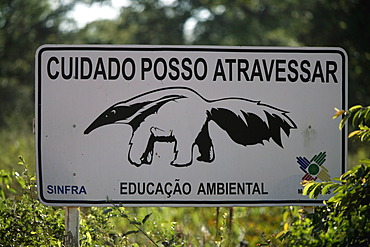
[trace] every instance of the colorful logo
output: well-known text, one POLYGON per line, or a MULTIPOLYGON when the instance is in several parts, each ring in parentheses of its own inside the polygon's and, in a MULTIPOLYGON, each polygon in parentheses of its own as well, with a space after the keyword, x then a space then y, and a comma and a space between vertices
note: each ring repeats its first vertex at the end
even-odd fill
POLYGON ((302 180, 309 180, 307 181, 314 180, 314 181, 318 178, 322 181, 330 181, 330 176, 328 173, 327 167, 326 169, 323 165, 323 164, 326 160, 326 152, 320 152, 320 153, 316 155, 310 160, 309 160, 305 157, 296 157, 297 161, 297 162, 300 166, 300 167, 305 174, 302 178, 302 180))

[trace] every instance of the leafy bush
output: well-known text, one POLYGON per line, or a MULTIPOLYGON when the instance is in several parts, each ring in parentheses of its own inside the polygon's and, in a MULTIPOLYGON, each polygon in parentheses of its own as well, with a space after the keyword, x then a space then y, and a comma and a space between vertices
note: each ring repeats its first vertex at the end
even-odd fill
POLYGON ((302 219, 296 219, 292 224, 291 229, 285 231, 280 234, 283 245, 289 246, 370 246, 370 164, 357 166, 344 174, 337 180, 341 183, 329 182, 324 182, 320 183, 314 182, 308 182, 305 184, 304 193, 309 195, 311 198, 315 198, 320 194, 325 194, 329 190, 334 190, 334 196, 324 203, 327 205, 323 207, 316 207, 313 213, 302 212, 302 219))
MULTIPOLYGON (((21 156, 19 164, 24 168, 22 174, 15 172, 0 171, 0 246, 64 246, 65 240, 65 211, 59 207, 51 207, 42 205, 37 199, 36 188, 36 180, 34 172, 29 172, 29 166, 21 156), (10 186, 16 186, 21 188, 19 191, 15 190, 10 186)), ((110 234, 113 230, 114 226, 110 219, 109 215, 105 213, 103 208, 94 208, 83 209, 80 226, 80 242, 82 246, 112 246, 116 244, 115 238, 114 234, 110 234)))
MULTIPOLYGON (((169 208, 165 207, 147 208, 125 208, 117 206, 111 207, 93 207, 80 209, 80 246, 162 246, 166 247, 193 246, 235 246, 249 242, 252 246, 264 239, 280 227, 282 208, 273 207, 233 208, 169 208), (270 224, 262 224, 267 221, 270 224)), ((42 205, 36 198, 35 172, 29 170, 29 165, 20 157, 20 165, 22 172, 16 172, 0 171, 0 246, 65 246, 65 213, 63 208, 46 206, 42 205)))
POLYGON ((35 199, 35 177, 28 174, 28 166, 21 157, 19 164, 23 166, 24 170, 23 174, 13 173, 8 173, 2 177, 2 189, 0 189, 1 194, 0 213, 0 246, 61 246, 63 241, 64 231, 64 210, 51 207, 45 207, 35 199), (10 185, 13 179, 16 179, 22 189, 19 196, 14 190, 11 190, 12 196, 5 197, 5 191, 9 193, 10 185))
MULTIPOLYGON (((308 213, 300 210, 301 217, 295 216, 290 228, 286 225, 285 229, 277 236, 285 246, 370 246, 370 160, 364 158, 361 165, 355 167, 344 174, 335 182, 305 182, 303 193, 307 195, 311 198, 316 198, 320 194, 325 195, 329 190, 333 190, 334 195, 328 200, 323 203, 327 206, 320 207, 316 207, 313 213, 308 213)), ((358 105, 351 108, 347 111, 335 109, 337 112, 333 118, 343 116, 338 128, 342 129, 347 121, 351 120, 353 127, 358 128, 349 133, 349 138, 356 137, 362 141, 370 141, 370 107, 363 107, 358 105)))

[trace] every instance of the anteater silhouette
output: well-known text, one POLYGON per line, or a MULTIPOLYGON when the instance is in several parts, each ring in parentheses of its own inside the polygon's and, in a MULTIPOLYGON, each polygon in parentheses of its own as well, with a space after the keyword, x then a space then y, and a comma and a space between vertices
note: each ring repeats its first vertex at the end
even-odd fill
POLYGON ((144 164, 152 164, 155 142, 163 142, 174 143, 174 157, 170 164, 177 167, 185 167, 192 164, 196 145, 199 153, 197 160, 210 163, 215 160, 215 152, 209 130, 209 123, 213 122, 228 134, 231 139, 236 143, 244 146, 260 144, 271 139, 278 145, 283 148, 281 137, 281 128, 289 138, 290 130, 298 127, 287 115, 288 112, 260 102, 238 97, 231 97, 209 100, 205 98, 193 89, 185 87, 168 87, 150 91, 117 103, 109 107, 88 126, 83 134, 88 134, 96 128, 111 124, 129 124, 132 128, 132 135, 129 142, 128 161, 138 167, 144 164))

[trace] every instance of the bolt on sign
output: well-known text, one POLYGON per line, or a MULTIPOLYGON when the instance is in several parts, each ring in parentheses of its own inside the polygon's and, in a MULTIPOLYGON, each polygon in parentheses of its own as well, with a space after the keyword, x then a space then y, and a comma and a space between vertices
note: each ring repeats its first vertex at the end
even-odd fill
POLYGON ((138 206, 229 206, 315 205, 320 204, 331 195, 312 200, 303 195, 301 182, 305 180, 328 181, 346 171, 347 145, 345 132, 338 131, 338 120, 332 120, 333 107, 347 109, 347 57, 345 51, 339 48, 232 47, 214 46, 130 46, 44 45, 36 51, 36 146, 39 198, 46 205, 81 206, 105 206, 109 205, 138 206))

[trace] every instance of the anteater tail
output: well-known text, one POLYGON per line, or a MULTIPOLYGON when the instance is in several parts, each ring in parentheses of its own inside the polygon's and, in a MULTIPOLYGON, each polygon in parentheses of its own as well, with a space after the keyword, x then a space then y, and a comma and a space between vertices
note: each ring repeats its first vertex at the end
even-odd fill
POLYGON ((287 112, 265 106, 261 106, 261 109, 257 112, 247 112, 242 110, 234 111, 228 108, 211 108, 207 113, 209 121, 214 121, 219 127, 225 131, 233 141, 241 145, 248 146, 246 145, 264 144, 263 141, 268 141, 271 139, 283 149, 281 138, 281 128, 288 137, 290 134, 290 129, 296 129, 297 127, 293 121, 286 115, 287 112))

